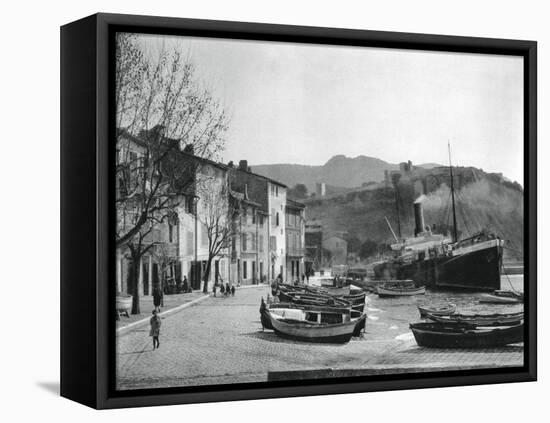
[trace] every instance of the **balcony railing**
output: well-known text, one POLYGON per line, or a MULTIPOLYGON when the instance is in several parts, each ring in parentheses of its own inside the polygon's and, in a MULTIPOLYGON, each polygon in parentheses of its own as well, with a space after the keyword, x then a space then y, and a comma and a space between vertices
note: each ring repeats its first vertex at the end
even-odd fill
POLYGON ((292 256, 304 256, 305 250, 304 248, 287 248, 287 255, 292 256))

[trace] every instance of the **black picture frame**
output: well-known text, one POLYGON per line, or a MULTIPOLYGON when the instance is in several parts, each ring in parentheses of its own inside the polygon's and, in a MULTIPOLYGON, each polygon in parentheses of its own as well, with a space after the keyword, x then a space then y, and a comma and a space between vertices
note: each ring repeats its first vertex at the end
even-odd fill
POLYGON ((536 155, 537 123, 537 44, 533 41, 525 41, 327 28, 109 14, 96 14, 61 27, 61 396, 98 409, 345 393, 532 381, 537 378, 537 323, 536 319, 537 243, 536 155), (345 377, 341 378, 182 388, 117 391, 113 390, 114 364, 114 308, 109 306, 114 294, 112 284, 108 283, 113 273, 114 241, 113 237, 114 213, 109 206, 113 200, 113 147, 114 119, 110 119, 114 109, 113 96, 109 95, 113 82, 113 33, 123 31, 292 42, 494 54, 523 56, 524 60, 524 140, 525 292, 526 331, 524 366, 519 368, 345 377))

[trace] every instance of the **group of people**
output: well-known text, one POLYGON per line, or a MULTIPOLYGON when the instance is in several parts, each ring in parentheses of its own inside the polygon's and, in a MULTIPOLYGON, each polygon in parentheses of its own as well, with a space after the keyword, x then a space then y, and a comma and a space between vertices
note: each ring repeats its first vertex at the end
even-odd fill
POLYGON ((235 294, 235 289, 236 291, 235 285, 229 285, 229 283, 225 283, 225 286, 222 280, 221 282, 215 283, 213 287, 213 296, 216 297, 217 295, 217 290, 219 285, 220 294, 223 296, 234 296, 235 294))

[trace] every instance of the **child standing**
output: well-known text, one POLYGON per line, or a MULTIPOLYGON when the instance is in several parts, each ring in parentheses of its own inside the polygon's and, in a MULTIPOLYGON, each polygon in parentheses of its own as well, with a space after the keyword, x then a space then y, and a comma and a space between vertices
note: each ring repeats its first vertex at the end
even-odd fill
POLYGON ((161 319, 156 309, 155 308, 152 312, 153 315, 150 320, 150 324, 151 328, 150 330, 150 334, 153 338, 153 349, 158 348, 159 348, 159 337, 160 333, 161 319))

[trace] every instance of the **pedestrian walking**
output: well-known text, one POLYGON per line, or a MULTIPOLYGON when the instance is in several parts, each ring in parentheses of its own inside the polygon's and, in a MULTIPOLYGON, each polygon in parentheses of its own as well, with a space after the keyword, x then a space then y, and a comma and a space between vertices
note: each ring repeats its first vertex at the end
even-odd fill
POLYGON ((309 286, 309 281, 310 271, 306 271, 306 281, 309 286))
POLYGON ((303 273, 301 277, 302 280, 302 284, 304 284, 305 280, 305 276, 303 273))
POLYGON ((265 320, 266 318, 265 313, 267 309, 267 307, 263 297, 261 297, 261 301, 260 310, 259 308, 261 319, 262 331, 264 331, 265 327, 265 320))
POLYGON ((220 286, 220 293, 223 297, 225 293, 225 289, 223 283, 220 286))
POLYGON ((159 340, 161 323, 161 319, 159 315, 157 310, 156 309, 152 311, 153 316, 151 317, 150 322, 151 329, 150 330, 150 335, 153 339, 153 349, 159 348, 160 343, 159 340))
POLYGON ((160 309, 162 298, 162 293, 159 287, 157 286, 156 286, 153 291, 153 303, 156 311, 160 311, 160 309))
POLYGON ((233 284, 231 287, 231 295, 234 296, 235 294, 235 287, 233 284))
POLYGON ((230 295, 230 288, 229 283, 226 283, 225 290, 225 295, 228 296, 230 295))

